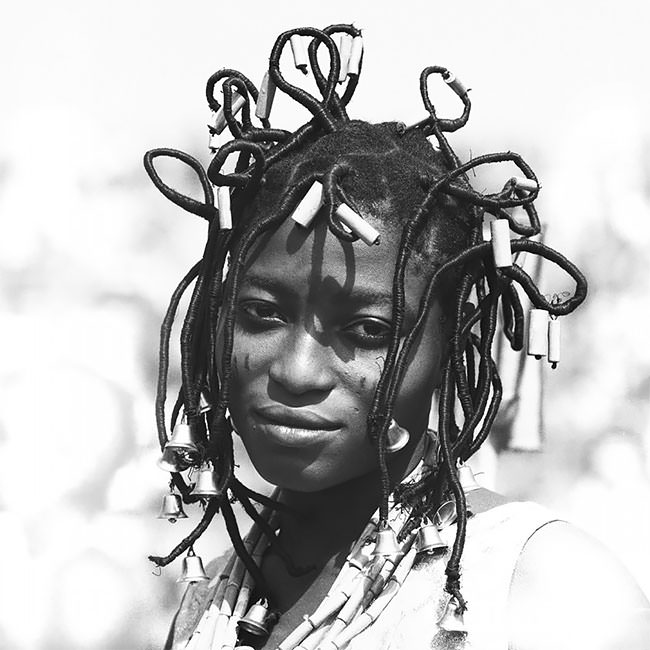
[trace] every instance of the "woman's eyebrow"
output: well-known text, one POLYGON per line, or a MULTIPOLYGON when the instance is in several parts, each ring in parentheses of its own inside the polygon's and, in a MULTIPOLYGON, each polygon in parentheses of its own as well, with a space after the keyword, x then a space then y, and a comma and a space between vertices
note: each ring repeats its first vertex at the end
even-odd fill
POLYGON ((242 287, 250 287, 267 291, 276 295, 296 297, 298 292, 289 284, 282 280, 262 275, 253 274, 246 274, 242 281, 242 287))

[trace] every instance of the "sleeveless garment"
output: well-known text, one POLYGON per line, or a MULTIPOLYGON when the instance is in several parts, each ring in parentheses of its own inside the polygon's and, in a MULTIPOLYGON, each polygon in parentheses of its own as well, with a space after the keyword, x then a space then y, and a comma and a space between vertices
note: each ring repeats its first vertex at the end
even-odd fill
MULTIPOLYGON (((500 505, 471 517, 468 521, 465 547, 461 560, 461 591, 469 606, 464 616, 467 634, 451 633, 439 629, 436 623, 444 611, 449 595, 444 591, 445 569, 449 554, 419 556, 400 590, 375 622, 346 646, 345 650, 508 650, 508 632, 507 609, 509 592, 517 561, 526 542, 544 525, 564 525, 542 506, 528 502, 513 502, 500 505)), ((204 610, 209 593, 206 583, 194 583, 189 586, 174 621, 165 650, 183 650, 204 610)), ((451 548, 457 527, 451 526, 441 531, 441 536, 451 548)), ((211 578, 225 562, 225 556, 207 566, 211 578)))

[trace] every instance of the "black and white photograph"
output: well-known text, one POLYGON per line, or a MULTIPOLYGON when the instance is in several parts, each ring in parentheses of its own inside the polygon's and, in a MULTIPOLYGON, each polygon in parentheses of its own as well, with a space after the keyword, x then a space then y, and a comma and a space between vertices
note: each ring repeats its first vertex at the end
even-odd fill
POLYGON ((277 2, 30 0, 5 6, 0 32, 0 650, 650 650, 650 74, 648 51, 650 8, 638 1, 342 2, 277 2))

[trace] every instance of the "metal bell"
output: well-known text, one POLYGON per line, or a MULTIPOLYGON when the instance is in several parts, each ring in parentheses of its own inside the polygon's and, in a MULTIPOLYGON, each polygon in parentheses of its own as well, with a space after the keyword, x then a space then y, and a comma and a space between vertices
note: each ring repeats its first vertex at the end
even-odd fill
POLYGON ((434 515, 433 521, 439 530, 455 523, 457 516, 457 509, 454 501, 445 501, 438 509, 434 515))
POLYGON ((194 488, 192 494, 199 496, 211 497, 219 495, 219 491, 217 485, 217 478, 216 473, 209 466, 205 466, 198 471, 196 483, 194 488))
POLYGON ((203 581, 209 581, 209 578, 205 572, 201 558, 194 553, 193 549, 189 549, 187 556, 183 560, 181 576, 177 580, 177 582, 187 582, 189 583, 203 581))
POLYGON ((253 604, 245 616, 241 618, 238 624, 240 628, 249 633, 256 636, 267 636, 270 631, 268 625, 268 602, 264 599, 262 599, 253 604))
POLYGON ((455 597, 451 597, 442 615, 437 624, 440 629, 450 632, 457 632, 466 633, 467 629, 465 625, 463 613, 460 610, 460 606, 455 597))
POLYGON ((391 558, 401 553, 401 550, 397 540, 395 532, 388 525, 385 528, 377 532, 377 537, 374 548, 371 555, 374 557, 378 557, 391 558))
POLYGON ((481 488, 481 486, 475 479, 475 477, 471 469, 468 465, 463 464, 458 467, 458 475, 460 482, 462 488, 465 493, 481 488))
POLYGON ((191 453, 198 454, 198 450, 190 425, 182 421, 174 426, 171 439, 165 444, 165 449, 180 450, 187 451, 191 453))
POLYGON ((164 471, 176 473, 181 472, 189 468, 192 464, 192 460, 189 454, 181 452, 180 450, 170 449, 166 446, 161 457, 157 462, 157 466, 164 471))
POLYGON ((167 519, 170 523, 174 523, 181 518, 188 518, 183 509, 181 495, 171 493, 164 496, 160 513, 157 519, 167 519))
POLYGON ((389 453, 393 453, 398 451, 405 447, 408 444, 410 437, 409 431, 402 427, 393 419, 392 419, 387 432, 387 440, 386 451, 389 453))
POLYGON ((447 549, 447 544, 442 539, 439 534, 438 528, 432 522, 428 522, 420 527, 418 533, 417 544, 418 552, 432 554, 438 550, 447 549))

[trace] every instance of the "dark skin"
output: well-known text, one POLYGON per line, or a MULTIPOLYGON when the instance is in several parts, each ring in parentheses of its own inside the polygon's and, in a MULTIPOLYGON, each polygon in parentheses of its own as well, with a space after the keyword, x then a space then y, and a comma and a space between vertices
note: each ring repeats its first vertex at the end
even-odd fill
MULTIPOLYGON (((391 315, 392 276, 397 252, 397 238, 385 237, 379 247, 344 243, 328 234, 323 223, 302 231, 289 220, 264 240, 250 257, 239 297, 234 345, 231 414, 253 464, 266 480, 280 487, 289 512, 280 514, 280 541, 295 566, 316 568, 300 576, 292 576, 282 558, 272 549, 265 554, 261 568, 282 618, 260 648, 273 649, 322 601, 352 546, 380 501, 377 452, 366 436, 366 419, 387 349, 391 315)), ((510 598, 510 647, 519 650, 649 648, 643 630, 650 622, 647 600, 619 565, 592 540, 569 526, 548 526, 532 538, 520 556, 512 583, 510 598), (592 583, 594 566, 612 587, 592 583)), ((422 456, 432 392, 439 383, 441 347, 445 334, 439 307, 432 309, 420 340, 415 345, 395 407, 394 418, 411 433, 408 446, 388 459, 393 485, 407 476, 422 456)), ((412 322, 426 281, 420 274, 406 273, 406 329, 412 322)), ((468 506, 475 514, 506 502, 506 498, 482 489, 467 494, 468 506)))

